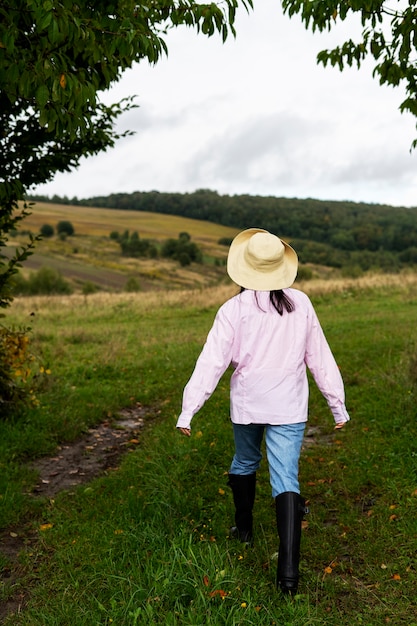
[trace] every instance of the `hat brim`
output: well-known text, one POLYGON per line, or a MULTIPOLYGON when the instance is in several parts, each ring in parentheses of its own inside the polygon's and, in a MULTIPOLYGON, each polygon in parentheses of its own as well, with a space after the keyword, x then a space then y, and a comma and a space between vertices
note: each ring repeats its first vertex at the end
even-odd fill
POLYGON ((262 291, 270 291, 282 289, 290 287, 296 279, 298 267, 298 257, 294 249, 282 239, 280 240, 284 246, 284 261, 279 268, 269 272, 261 272, 257 271, 246 262, 245 255, 245 251, 249 240, 255 233, 269 233, 265 229, 251 228, 243 231, 236 236, 233 240, 230 247, 227 262, 227 271, 231 279, 238 285, 247 289, 262 291))

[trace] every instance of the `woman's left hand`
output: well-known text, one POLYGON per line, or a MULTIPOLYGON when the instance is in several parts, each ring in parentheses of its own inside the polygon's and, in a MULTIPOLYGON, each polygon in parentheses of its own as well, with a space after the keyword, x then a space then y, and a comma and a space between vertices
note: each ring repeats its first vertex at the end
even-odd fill
POLYGON ((190 437, 191 435, 191 430, 190 428, 186 428, 180 427, 179 429, 185 436, 190 437))

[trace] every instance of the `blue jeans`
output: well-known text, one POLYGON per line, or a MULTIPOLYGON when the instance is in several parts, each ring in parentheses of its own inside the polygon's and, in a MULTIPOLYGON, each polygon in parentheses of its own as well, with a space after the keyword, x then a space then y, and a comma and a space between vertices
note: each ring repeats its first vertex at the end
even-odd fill
POLYGON ((273 497, 288 491, 300 493, 298 477, 298 467, 305 427, 305 422, 293 424, 275 425, 251 424, 247 425, 233 424, 235 447, 235 452, 229 472, 230 474, 247 475, 255 473, 259 467, 262 457, 261 448, 264 432, 272 493, 273 497))

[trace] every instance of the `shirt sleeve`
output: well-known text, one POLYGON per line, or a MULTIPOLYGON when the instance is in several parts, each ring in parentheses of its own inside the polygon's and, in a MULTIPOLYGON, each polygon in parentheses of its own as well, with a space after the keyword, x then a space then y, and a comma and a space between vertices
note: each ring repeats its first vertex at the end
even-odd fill
POLYGON ((192 375, 184 389, 181 413, 176 424, 177 428, 189 428, 193 417, 213 393, 221 377, 231 363, 234 333, 233 325, 226 314, 224 304, 217 314, 202 351, 198 358, 192 375))
POLYGON ((325 398, 337 425, 349 421, 350 418, 345 405, 345 397, 344 384, 340 371, 326 339, 317 316, 312 305, 308 314, 309 315, 307 341, 305 360, 306 364, 311 372, 318 387, 325 398))

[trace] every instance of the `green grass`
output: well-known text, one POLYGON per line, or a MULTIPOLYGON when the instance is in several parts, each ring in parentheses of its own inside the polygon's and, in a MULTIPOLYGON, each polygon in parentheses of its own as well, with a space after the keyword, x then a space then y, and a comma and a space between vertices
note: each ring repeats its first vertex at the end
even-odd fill
MULTIPOLYGON (((259 474, 255 512, 255 547, 247 551, 227 537, 233 518, 232 498, 225 481, 232 454, 232 435, 228 417, 228 374, 194 422, 192 438, 184 438, 174 429, 183 391, 217 308, 190 294, 177 306, 162 299, 149 307, 141 295, 123 299, 34 300, 33 345, 51 371, 39 408, 14 421, 0 422, 0 481, 1 525, 32 538, 20 555, 21 581, 2 587, 3 600, 20 588, 31 591, 25 611, 5 619, 4 625, 22 626, 163 624, 170 625, 350 625, 416 624, 417 453, 415 411, 416 387, 415 371, 417 291, 395 288, 345 292, 312 297, 346 383, 347 403, 353 420, 341 431, 333 431, 332 417, 317 389, 311 385, 310 424, 319 430, 316 443, 302 451, 300 480, 311 510, 302 540, 301 582, 298 596, 292 602, 280 597, 274 588, 277 542, 266 460, 259 474), (56 443, 76 438, 85 428, 138 401, 147 407, 147 422, 138 447, 126 454, 119 468, 87 485, 40 502, 25 494, 37 479, 28 468, 29 459, 54 452, 56 443)), ((31 309, 30 300, 15 302, 9 318, 22 323, 31 309)))

